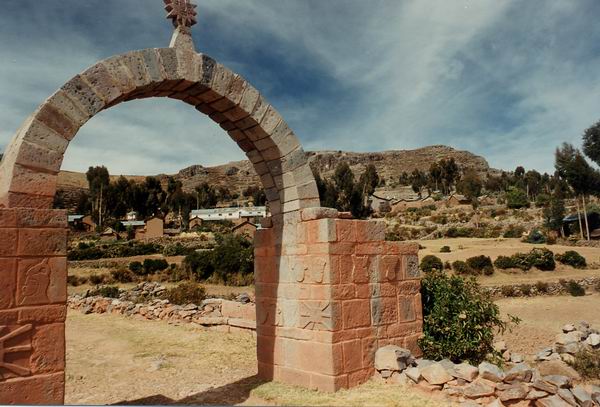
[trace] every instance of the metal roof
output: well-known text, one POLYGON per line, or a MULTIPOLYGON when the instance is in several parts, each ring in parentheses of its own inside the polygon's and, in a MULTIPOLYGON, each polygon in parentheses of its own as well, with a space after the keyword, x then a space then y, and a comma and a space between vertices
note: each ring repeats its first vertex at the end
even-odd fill
POLYGON ((145 221, 121 221, 121 224, 124 226, 145 226, 145 221))
POLYGON ((73 222, 77 220, 83 219, 84 217, 84 215, 68 215, 68 222, 73 222))

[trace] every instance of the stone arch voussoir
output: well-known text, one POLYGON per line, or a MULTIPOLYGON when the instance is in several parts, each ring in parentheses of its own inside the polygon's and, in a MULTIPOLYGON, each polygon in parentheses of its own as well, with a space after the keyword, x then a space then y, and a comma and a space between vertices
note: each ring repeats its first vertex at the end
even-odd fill
POLYGON ((103 60, 73 78, 43 103, 25 122, 17 132, 6 152, 0 168, 0 206, 7 208, 27 207, 40 209, 51 207, 56 188, 57 176, 68 144, 87 121, 101 111, 130 100, 154 97, 167 97, 181 100, 208 116, 229 134, 251 161, 264 186, 273 216, 319 206, 318 190, 305 154, 294 133, 273 106, 251 85, 242 77, 205 55, 173 48, 160 48, 129 52, 103 60))

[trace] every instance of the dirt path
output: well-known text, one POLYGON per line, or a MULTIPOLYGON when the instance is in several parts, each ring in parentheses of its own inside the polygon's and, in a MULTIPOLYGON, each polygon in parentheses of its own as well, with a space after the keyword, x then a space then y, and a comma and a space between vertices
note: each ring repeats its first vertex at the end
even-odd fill
POLYGON ((504 314, 512 314, 522 319, 522 323, 510 332, 505 333, 502 337, 509 345, 510 350, 524 355, 531 354, 553 344, 555 336, 561 332, 562 326, 568 323, 577 323, 583 320, 600 329, 600 294, 588 294, 583 297, 561 296, 503 299, 496 302, 504 314))

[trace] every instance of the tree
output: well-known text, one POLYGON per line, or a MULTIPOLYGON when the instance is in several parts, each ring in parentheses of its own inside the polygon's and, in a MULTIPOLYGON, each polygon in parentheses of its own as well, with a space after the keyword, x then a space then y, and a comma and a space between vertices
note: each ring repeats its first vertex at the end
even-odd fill
POLYGON ((350 211, 350 201, 354 188, 355 178, 347 162, 343 161, 336 166, 333 177, 333 181, 338 192, 338 199, 337 208, 342 211, 350 211))
POLYGON ((371 195, 375 192, 375 188, 379 185, 380 179, 376 167, 372 164, 368 164, 366 168, 364 173, 359 177, 359 183, 363 186, 364 192, 367 196, 371 195))
POLYGON ((551 197, 549 205, 543 209, 544 226, 550 230, 559 231, 564 237, 563 226, 563 221, 565 214, 565 210, 564 199, 560 191, 556 191, 551 197))
POLYGON ((542 177, 540 173, 534 170, 529 170, 524 174, 524 178, 527 196, 534 200, 540 191, 542 184, 542 177))
POLYGON ((337 207, 338 196, 338 192, 333 183, 327 180, 324 180, 317 169, 313 168, 313 172, 319 193, 320 201, 322 207, 335 208, 337 207))
POLYGON ((195 188, 196 195, 197 201, 196 209, 206 208, 210 208, 215 206, 218 200, 217 195, 213 187, 208 184, 209 183, 204 182, 195 188))
POLYGON ((90 167, 86 173, 86 179, 87 177, 90 193, 90 198, 92 202, 92 214, 100 227, 102 226, 103 206, 104 199, 103 195, 110 183, 110 176, 107 168, 103 166, 98 166, 94 167, 90 167))
POLYGON ((460 169, 453 158, 448 159, 444 159, 440 160, 440 166, 442 170, 442 177, 444 189, 444 193, 447 194, 451 193, 452 188, 456 182, 460 179, 460 169))
POLYGON ((419 195, 419 198, 422 194, 422 190, 427 184, 428 179, 425 173, 417 169, 414 169, 410 176, 410 181, 413 191, 419 195))
POLYGON ((483 184, 477 172, 472 169, 468 169, 465 173, 462 178, 457 185, 457 191, 462 194, 471 201, 473 206, 477 206, 478 202, 477 199, 480 195, 483 187, 483 184))
POLYGON ((599 121, 589 128, 585 130, 583 137, 583 150, 584 154, 594 162, 600 166, 600 121, 599 121))
POLYGON ((429 172, 429 176, 435 186, 435 191, 439 190, 439 184, 443 184, 443 170, 439 163, 435 162, 430 165, 429 172))
POLYGON ((517 166, 514 172, 515 177, 520 178, 522 178, 525 174, 525 170, 523 166, 517 166))

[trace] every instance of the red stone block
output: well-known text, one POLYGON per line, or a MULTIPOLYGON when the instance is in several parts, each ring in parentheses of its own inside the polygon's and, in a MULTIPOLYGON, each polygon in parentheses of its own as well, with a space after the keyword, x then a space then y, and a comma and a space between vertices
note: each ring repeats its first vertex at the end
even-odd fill
POLYGON ((34 334, 32 338, 32 345, 33 351, 30 357, 32 374, 49 373, 64 371, 65 365, 65 338, 64 323, 36 326, 34 334))
POLYGON ((0 228, 9 228, 16 227, 17 225, 17 214, 16 210, 12 209, 0 209, 0 228))
POLYGON ((352 256, 338 256, 337 261, 339 279, 341 284, 349 284, 353 282, 353 277, 354 261, 352 256))
POLYGON ((355 299, 355 284, 342 284, 340 285, 335 285, 331 287, 331 298, 337 300, 348 300, 355 299))
POLYGON ((343 373, 343 352, 341 343, 335 344, 318 343, 313 341, 288 341, 285 350, 286 354, 287 366, 307 372, 316 372, 327 375, 335 375, 343 373))
POLYGON ((398 272, 400 268, 400 260, 398 256, 382 255, 380 261, 380 281, 396 281, 398 278, 398 272))
POLYGON ((346 329, 350 329, 360 327, 369 326, 371 322, 369 300, 352 300, 350 301, 344 301, 342 304, 343 328, 346 329))
POLYGON ((418 345, 418 341, 422 334, 414 334, 404 338, 404 342, 402 346, 403 347, 410 350, 413 355, 417 357, 421 356, 422 352, 419 346, 418 345))
POLYGON ((361 299, 369 299, 371 296, 371 287, 370 285, 365 283, 366 284, 356 284, 355 287, 355 294, 356 298, 361 299))
POLYGON ((0 310, 10 309, 16 305, 15 295, 17 283, 16 284, 17 266, 16 258, 0 258, 0 310))
POLYGON ((374 360, 376 351, 378 347, 377 338, 373 337, 370 337, 361 339, 362 357, 363 368, 368 368, 374 366, 374 360))
POLYGON ((374 373, 374 369, 365 369, 348 374, 348 384, 349 388, 355 387, 368 381, 372 377, 374 373))
POLYGON ((408 281, 403 281, 398 284, 398 294, 401 295, 413 296, 419 293, 420 291, 420 281, 416 280, 412 280, 408 281))
POLYGON ((398 296, 399 312, 399 320, 402 322, 410 322, 416 320, 415 297, 413 296, 398 296))
POLYGON ((51 228, 67 228, 67 213, 65 210, 43 209, 29 209, 21 208, 17 210, 17 223, 19 228, 32 228, 36 227, 51 228))
POLYGON ((329 331, 313 331, 313 340, 317 342, 326 343, 339 343, 348 341, 356 339, 356 335, 355 330, 345 330, 341 331, 337 331, 333 332, 329 331))
POLYGON ((264 363, 259 361, 258 364, 258 377, 264 380, 268 381, 275 380, 275 370, 276 366, 271 363, 264 363))
POLYGON ((322 375, 315 373, 311 373, 311 383, 310 387, 313 389, 325 392, 335 392, 343 388, 348 388, 348 382, 347 375, 335 375, 337 376, 322 375))
POLYGON ((65 322, 67 310, 66 304, 62 305, 47 305, 43 306, 20 308, 18 320, 19 324, 29 323, 50 324, 54 323, 65 322))
POLYGON ((18 323, 18 311, 16 310, 8 310, 6 311, 0 311, 0 325, 13 325, 18 323))
POLYGON ((311 384, 311 379, 310 374, 311 373, 287 367, 275 366, 274 373, 274 380, 277 381, 301 387, 310 388, 311 384))
POLYGON ((329 249, 329 253, 335 255, 344 255, 346 256, 354 254, 356 245, 354 242, 334 242, 336 243, 331 243, 329 249))
POLYGON ((337 240, 340 242, 357 242, 356 233, 356 221, 352 220, 341 220, 339 219, 335 221, 337 232, 337 240))
POLYGON ((356 249, 356 255, 379 255, 383 253, 383 245, 379 242, 369 242, 365 243, 360 243, 356 244, 355 251, 356 249))
POLYGON ((344 372, 352 372, 363 368, 362 351, 362 345, 361 340, 354 340, 343 343, 344 364, 344 372))
POLYGON ((35 256, 42 256, 49 255, 62 256, 66 255, 67 237, 67 229, 19 229, 19 237, 18 252, 20 255, 35 256))
POLYGON ((36 115, 36 119, 68 140, 71 140, 79 129, 77 125, 71 121, 69 117, 61 112, 50 104, 44 103, 36 115))
POLYGON ((356 240, 359 242, 372 242, 376 241, 381 248, 383 249, 382 243, 385 239, 385 222, 381 221, 373 220, 367 221, 355 221, 356 225, 356 240))
POLYGON ((396 297, 379 297, 377 298, 372 298, 371 301, 372 319, 374 325, 386 325, 396 323, 398 320, 398 305, 396 297))
POLYGON ((0 256, 14 256, 17 254, 18 238, 18 234, 17 229, 0 229, 0 256))
POLYGON ((8 380, 0 383, 0 404, 50 405, 60 405, 64 403, 64 373, 49 374, 8 380))
POLYGON ((396 284, 394 283, 380 283, 379 286, 380 290, 379 295, 383 297, 394 297, 397 295, 396 284))
POLYGON ((67 293, 66 288, 67 265, 65 257, 58 257, 54 258, 43 258, 21 259, 18 264, 17 293, 17 303, 19 306, 66 302, 67 293))
POLYGON ((353 256, 353 261, 354 265, 353 270, 353 277, 352 281, 355 283, 368 283, 370 279, 369 278, 369 272, 370 258, 367 256, 353 256))

